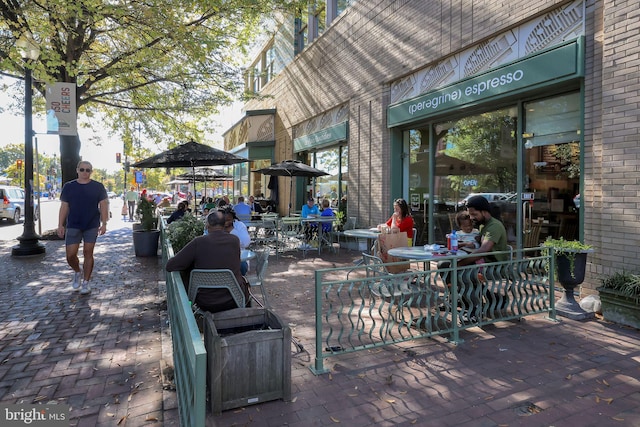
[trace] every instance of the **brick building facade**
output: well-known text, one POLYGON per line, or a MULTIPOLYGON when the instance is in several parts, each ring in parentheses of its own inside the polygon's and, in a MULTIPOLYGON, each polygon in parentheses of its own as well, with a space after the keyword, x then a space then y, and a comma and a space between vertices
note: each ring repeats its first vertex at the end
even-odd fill
MULTIPOLYGON (((411 201, 417 218, 424 218, 423 242, 442 239, 434 217, 455 207, 455 202, 468 192, 500 191, 515 194, 515 212, 504 212, 511 225, 510 239, 522 246, 525 221, 535 214, 535 206, 545 206, 537 214, 547 218, 546 233, 557 234, 564 221, 578 223, 574 236, 594 246, 595 252, 589 259, 586 289, 596 288, 600 275, 623 269, 636 271, 639 241, 638 191, 640 157, 638 103, 640 86, 640 1, 578 1, 358 0, 330 22, 325 31, 292 58, 259 89, 263 97, 246 103, 245 111, 273 111, 271 139, 274 141, 267 162, 296 158, 312 163, 322 149, 335 146, 345 162, 338 179, 340 193, 348 194, 348 216, 356 216, 362 226, 381 222, 391 214, 393 198, 403 197, 411 201), (472 98, 467 102, 444 98, 448 89, 464 97, 465 82, 474 82, 474 76, 506 77, 507 71, 521 68, 534 81, 512 91, 504 88, 487 89, 488 96, 472 98), (507 161, 495 163, 495 174, 479 170, 492 161, 470 157, 471 139, 489 116, 503 127, 493 133, 503 138, 492 150, 507 161), (440 159, 461 156, 475 174, 439 173, 440 159), (549 62, 547 71, 542 53, 550 52, 549 58, 563 58, 566 52, 575 52, 575 68, 569 76, 549 62), (406 105, 429 105, 432 96, 442 95, 441 101, 457 105, 434 107, 413 115, 394 115, 406 105), (523 203, 523 193, 533 194, 533 215, 523 203), (551 124, 536 115, 548 108, 546 118, 556 115, 559 123, 551 124), (345 134, 335 133, 336 127, 344 122, 345 134), (541 74, 550 73, 549 79, 535 80, 541 74), (561 159, 561 150, 570 148, 568 156, 561 159), (441 82, 429 82, 428 76, 436 76, 441 82), (575 121, 574 127, 562 123, 575 121)), ((280 209, 289 200, 288 185, 280 184, 280 209)), ((234 149, 250 141, 225 140, 225 149, 234 149)), ((302 184, 295 195, 297 207, 309 188, 302 184)))

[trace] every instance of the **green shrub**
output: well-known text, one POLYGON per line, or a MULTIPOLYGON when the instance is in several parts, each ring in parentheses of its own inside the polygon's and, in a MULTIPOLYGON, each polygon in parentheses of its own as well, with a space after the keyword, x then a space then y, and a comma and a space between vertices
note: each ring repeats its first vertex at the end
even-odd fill
POLYGON ((141 224, 144 231, 151 231, 157 227, 157 223, 156 206, 154 202, 149 200, 145 197, 141 197, 136 208, 136 212, 140 217, 141 224))
POLYGON ((623 271, 621 272, 616 272, 613 274, 602 279, 602 288, 612 290, 620 293, 627 297, 636 299, 636 301, 640 300, 640 274, 634 274, 623 271))
POLYGON ((188 243, 196 237, 203 235, 205 226, 204 222, 187 211, 184 216, 168 225, 167 232, 168 238, 171 244, 175 254, 180 250, 188 243))

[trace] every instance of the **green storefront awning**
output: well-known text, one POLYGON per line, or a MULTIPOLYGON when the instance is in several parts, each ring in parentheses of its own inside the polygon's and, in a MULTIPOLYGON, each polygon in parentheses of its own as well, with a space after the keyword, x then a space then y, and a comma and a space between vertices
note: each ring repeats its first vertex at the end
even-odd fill
POLYGON ((564 44, 532 55, 526 58, 479 75, 400 103, 389 106, 387 110, 387 124, 389 128, 426 119, 455 109, 504 96, 515 94, 536 88, 546 84, 557 83, 584 76, 584 37, 579 38, 564 44))
POLYGON ((339 142, 347 140, 348 132, 348 122, 343 122, 316 132, 306 135, 294 139, 293 143, 294 153, 315 149, 330 145, 339 142))

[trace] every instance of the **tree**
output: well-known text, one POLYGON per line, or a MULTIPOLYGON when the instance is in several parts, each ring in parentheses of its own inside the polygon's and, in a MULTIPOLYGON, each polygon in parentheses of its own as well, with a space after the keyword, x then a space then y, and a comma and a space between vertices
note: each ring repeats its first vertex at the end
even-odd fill
POLYGON ((8 174, 7 169, 11 167, 15 168, 16 160, 24 158, 24 144, 11 144, 4 146, 0 152, 0 170, 4 171, 5 174, 8 174))
MULTIPOLYGON (((47 83, 59 82, 76 83, 76 102, 78 113, 93 121, 89 126, 106 128, 123 140, 125 156, 133 153, 136 127, 141 126, 146 136, 160 144, 171 145, 173 141, 202 140, 210 125, 205 119, 242 92, 240 65, 250 41, 262 28, 259 24, 263 14, 273 15, 275 10, 295 10, 306 2, 279 0, 151 0, 147 1, 59 0, 36 1, 18 0, 0 0, 0 73, 23 77, 26 66, 32 68, 36 91, 44 96, 47 83), (37 61, 28 65, 23 62, 16 47, 16 39, 30 33, 42 52, 37 61)), ((75 167, 80 158, 80 141, 78 137, 60 135, 61 166, 63 183, 75 178, 75 167)))

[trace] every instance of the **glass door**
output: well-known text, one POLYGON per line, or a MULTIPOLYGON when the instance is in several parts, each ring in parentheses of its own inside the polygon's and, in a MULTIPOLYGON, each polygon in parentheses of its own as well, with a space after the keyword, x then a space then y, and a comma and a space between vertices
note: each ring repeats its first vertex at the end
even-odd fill
POLYGON ((524 103, 524 122, 522 139, 524 144, 525 174, 523 193, 528 193, 532 200, 523 202, 523 230, 525 234, 525 246, 530 245, 535 246, 549 237, 571 240, 579 239, 578 227, 580 203, 580 97, 578 92, 524 103), (533 229, 533 234, 538 234, 537 238, 527 241, 533 229))

